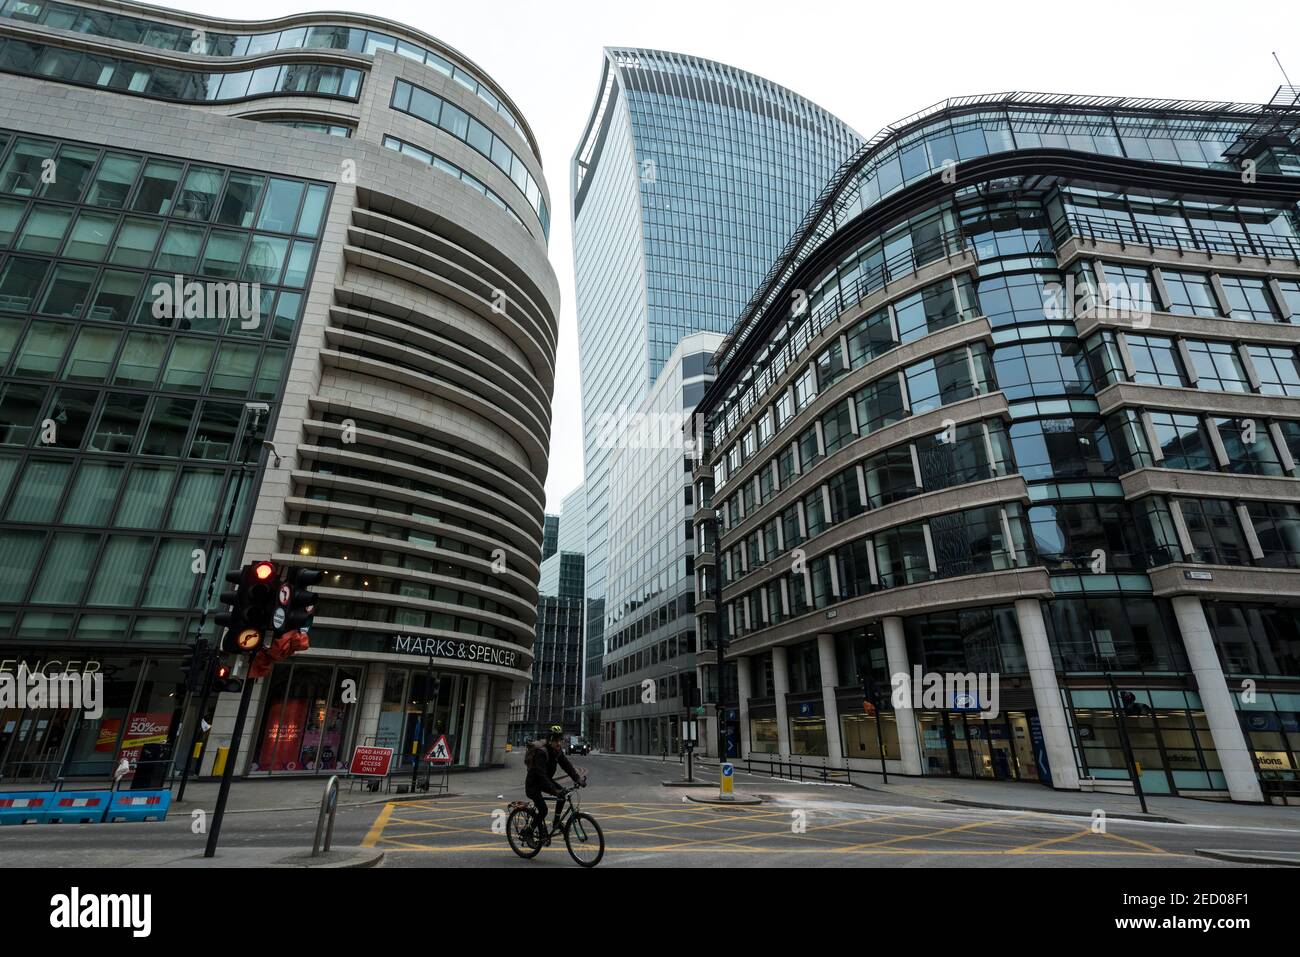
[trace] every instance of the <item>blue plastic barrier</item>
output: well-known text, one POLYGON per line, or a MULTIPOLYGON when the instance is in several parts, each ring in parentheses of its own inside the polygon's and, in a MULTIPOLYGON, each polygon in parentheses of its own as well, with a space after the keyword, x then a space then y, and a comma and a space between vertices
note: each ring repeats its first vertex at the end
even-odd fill
POLYGON ((50 793, 46 803, 47 811, 44 819, 46 823, 101 823, 113 797, 112 791, 103 791, 67 791, 50 793))
POLYGON ((0 825, 35 823, 41 823, 45 821, 52 797, 56 796, 55 792, 45 791, 43 792, 0 792, 0 825))
POLYGON ((104 818, 105 822, 125 821, 130 822, 146 821, 151 819, 159 821, 165 820, 172 798, 171 790, 141 790, 137 791, 120 791, 112 794, 112 802, 104 818))

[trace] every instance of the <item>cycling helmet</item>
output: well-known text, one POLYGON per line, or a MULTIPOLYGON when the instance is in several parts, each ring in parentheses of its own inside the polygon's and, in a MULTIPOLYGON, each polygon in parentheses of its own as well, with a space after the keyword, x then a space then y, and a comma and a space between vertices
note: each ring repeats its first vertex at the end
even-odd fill
POLYGON ((556 740, 562 738, 563 734, 563 729, 561 725, 550 725, 548 736, 550 740, 556 740))

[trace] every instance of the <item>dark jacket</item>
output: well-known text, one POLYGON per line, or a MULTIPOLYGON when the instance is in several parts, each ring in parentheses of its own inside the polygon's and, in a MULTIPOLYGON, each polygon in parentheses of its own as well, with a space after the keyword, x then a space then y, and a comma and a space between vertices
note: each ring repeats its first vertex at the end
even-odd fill
POLYGON ((580 780, 580 774, 569 760, 562 747, 558 749, 552 749, 545 740, 537 740, 533 746, 540 749, 539 759, 534 767, 529 769, 526 780, 526 789, 537 788, 552 794, 557 793, 559 789, 553 780, 558 766, 576 783, 580 780))

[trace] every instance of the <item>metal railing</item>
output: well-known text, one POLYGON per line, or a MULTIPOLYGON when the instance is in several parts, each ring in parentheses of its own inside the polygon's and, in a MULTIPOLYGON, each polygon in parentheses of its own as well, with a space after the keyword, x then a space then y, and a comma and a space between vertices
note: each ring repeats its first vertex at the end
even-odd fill
POLYGON ((1070 233, 1094 242, 1098 240, 1117 243, 1122 247, 1130 245, 1165 248, 1214 254, 1262 257, 1266 259, 1288 258, 1300 265, 1300 243, 1291 237, 1188 227, 1169 224, 1132 223, 1069 212, 1067 217, 1070 233))

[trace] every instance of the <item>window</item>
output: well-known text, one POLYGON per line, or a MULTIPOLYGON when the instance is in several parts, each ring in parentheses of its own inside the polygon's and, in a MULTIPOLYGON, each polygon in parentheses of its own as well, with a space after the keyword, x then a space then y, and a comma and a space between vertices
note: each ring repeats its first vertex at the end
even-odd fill
POLYGON ((1300 568, 1300 508, 1291 503, 1263 502, 1249 502, 1246 507, 1263 553, 1263 558, 1259 560, 1259 564, 1270 567, 1300 568))
POLYGON ((1229 502, 1216 499, 1178 499, 1179 503, 1193 547, 1192 560, 1199 563, 1226 565, 1241 565, 1250 563, 1250 554, 1234 510, 1229 502))
POLYGON ((1163 271, 1162 276, 1171 300, 1169 311, 1174 314, 1192 316, 1217 317, 1220 313, 1208 275, 1203 273, 1193 273, 1170 271, 1163 271))
POLYGON ((1260 392, 1267 395, 1288 396, 1300 396, 1300 364, 1293 349, 1284 347, 1249 346, 1249 352, 1261 382, 1260 392))
POLYGON ((831 523, 839 523, 861 513, 864 509, 859 490, 856 468, 850 468, 842 471, 830 479, 828 486, 831 503, 831 523))
POLYGON ((930 570, 924 532, 921 523, 900 526, 877 534, 874 538, 875 558, 880 585, 885 589, 932 580, 933 576, 930 570))
POLYGON ((796 380, 794 388, 795 394, 795 405, 797 410, 801 411, 818 395, 817 382, 814 367, 810 365, 803 370, 796 380))
POLYGON ((823 454, 818 442, 816 429, 815 425, 810 425, 799 437, 798 441, 799 449, 799 457, 801 472, 806 472, 810 466, 819 460, 823 454))
POLYGON ((1091 392, 1091 382, 1082 346, 1076 340, 1021 343, 996 349, 993 354, 994 377, 998 387, 1011 400, 1040 396, 1079 395, 1091 392))
POLYGON ((971 347, 969 357, 966 349, 957 349, 907 367, 904 372, 912 414, 919 414, 985 392, 990 379, 987 354, 982 345, 977 348, 971 347))
POLYGON ((866 460, 862 464, 868 506, 874 509, 916 494, 920 491, 915 482, 915 472, 909 447, 905 445, 889 449, 866 460))
MULTIPOLYGON (((846 334, 849 348, 848 358, 850 366, 855 369, 898 345, 893 337, 889 313, 887 309, 881 309, 861 319, 846 334)), ((1300 296, 1297 301, 1300 305, 1300 296)))
POLYGON ((1229 314, 1232 318, 1264 322, 1278 322, 1266 288, 1265 280, 1251 277, 1227 276, 1220 276, 1220 281, 1229 304, 1229 314))
POLYGON ((1167 386, 1183 386, 1184 382, 1180 365, 1177 359, 1174 341, 1165 337, 1130 335, 1126 338, 1135 369, 1133 381, 1140 383, 1167 386))
POLYGON ((1217 465, 1206 430, 1199 417, 1194 415, 1165 412, 1151 412, 1150 417, 1155 437, 1164 457, 1160 465, 1166 468, 1196 470, 1215 470, 1217 465))
POLYGON ((821 417, 826 455, 833 453, 856 436, 851 427, 849 399, 846 398, 837 403, 833 408, 821 417))
MULTIPOLYGON (((1187 349, 1197 376, 1196 387, 1235 392, 1250 392, 1250 386, 1236 349, 1230 343, 1188 340, 1187 349)), ((1283 349, 1284 353, 1290 354, 1294 363, 1294 356, 1291 351, 1283 349)), ((1297 378, 1297 387, 1300 387, 1300 378, 1297 378)))
POLYGON ((963 275, 929 286, 895 303, 894 311, 900 342, 905 343, 972 317, 976 311, 973 305, 974 294, 969 275, 963 275))
POLYGON ((1228 458, 1227 471, 1242 474, 1282 476, 1285 472, 1266 423, 1251 419, 1231 418, 1216 418, 1214 421, 1228 458))
POLYGON ((868 385, 854 394, 860 435, 866 435, 902 419, 904 415, 901 387, 897 376, 890 374, 868 385))

